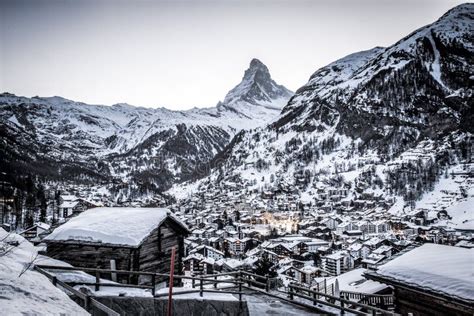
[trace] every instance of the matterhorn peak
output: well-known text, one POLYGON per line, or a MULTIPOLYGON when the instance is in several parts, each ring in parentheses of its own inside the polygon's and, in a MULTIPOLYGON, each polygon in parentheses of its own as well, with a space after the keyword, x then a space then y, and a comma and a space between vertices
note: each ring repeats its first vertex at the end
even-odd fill
POLYGON ((248 71, 249 70, 261 70, 267 72, 269 72, 267 66, 258 59, 257 58, 253 58, 250 63, 248 71))
POLYGON ((268 67, 258 59, 255 58, 251 60, 249 67, 245 72, 242 81, 228 93, 223 102, 225 104, 229 105, 235 103, 242 102, 258 105, 271 105, 274 101, 278 100, 278 103, 286 103, 293 93, 282 85, 278 85, 271 77, 268 67))

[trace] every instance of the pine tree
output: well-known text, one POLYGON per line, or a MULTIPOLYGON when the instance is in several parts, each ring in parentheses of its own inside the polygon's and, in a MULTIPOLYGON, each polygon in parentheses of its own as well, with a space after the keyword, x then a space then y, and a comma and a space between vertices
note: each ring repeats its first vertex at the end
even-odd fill
POLYGON ((270 260, 267 253, 264 253, 260 259, 256 262, 254 269, 254 273, 263 276, 274 277, 278 276, 274 268, 274 265, 270 260))

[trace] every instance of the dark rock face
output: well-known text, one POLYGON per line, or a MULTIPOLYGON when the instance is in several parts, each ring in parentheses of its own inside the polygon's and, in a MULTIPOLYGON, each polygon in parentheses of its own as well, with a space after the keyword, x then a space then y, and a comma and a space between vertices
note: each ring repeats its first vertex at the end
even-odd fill
MULTIPOLYGON (((231 301, 201 300, 193 299, 173 299, 173 315, 217 316, 249 316, 247 302, 231 301)), ((132 297, 96 297, 97 300, 123 315, 138 315, 142 316, 163 315, 167 314, 167 299, 132 297)), ((101 315, 98 311, 92 315, 101 315)))

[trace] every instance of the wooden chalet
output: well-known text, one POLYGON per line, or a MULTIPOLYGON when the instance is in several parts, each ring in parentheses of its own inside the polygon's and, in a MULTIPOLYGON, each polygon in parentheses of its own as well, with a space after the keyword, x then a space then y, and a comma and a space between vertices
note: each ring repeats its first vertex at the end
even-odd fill
MULTIPOLYGON (((53 258, 65 261, 74 266, 80 267, 110 269, 115 261, 116 270, 142 271, 160 273, 168 273, 172 248, 176 247, 175 273, 182 273, 182 260, 184 253, 184 239, 189 233, 188 228, 171 214, 169 210, 157 208, 122 208, 102 207, 88 210, 81 213, 56 229, 44 239, 47 245, 47 255, 53 258)), ((150 281, 139 279, 140 283, 150 281)))
POLYGON ((437 316, 446 315, 474 315, 474 291, 472 274, 474 253, 474 249, 470 249, 436 244, 424 244, 424 245, 405 253, 390 261, 378 267, 376 272, 366 272, 364 277, 393 287, 395 295, 395 311, 404 315, 433 315, 437 316))
POLYGON ((51 226, 45 223, 39 222, 19 233, 20 235, 29 241, 35 244, 40 242, 42 237, 46 234, 47 234, 51 226))

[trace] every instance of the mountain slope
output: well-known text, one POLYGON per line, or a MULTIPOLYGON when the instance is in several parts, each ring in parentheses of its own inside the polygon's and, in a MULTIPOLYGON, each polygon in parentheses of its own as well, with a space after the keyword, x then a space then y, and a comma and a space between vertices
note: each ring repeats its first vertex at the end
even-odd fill
MULTIPOLYGON (((290 187, 295 189, 301 200, 329 209, 340 207, 345 210, 354 201, 366 196, 376 196, 384 201, 387 209, 393 204, 397 209, 394 213, 404 211, 404 206, 415 207, 433 190, 441 175, 462 170, 463 181, 458 181, 451 194, 474 194, 472 185, 466 179, 472 176, 472 136, 474 52, 474 4, 465 4, 451 10, 434 23, 418 30, 388 48, 379 47, 347 56, 316 71, 307 84, 299 89, 284 108, 279 118, 268 127, 242 133, 220 154, 210 175, 192 186, 198 192, 209 192, 227 182, 238 182, 250 192, 258 192, 290 187), (348 195, 336 202, 324 199, 330 190, 341 190, 348 195)), ((178 193, 184 186, 179 186, 169 192, 178 193)))
POLYGON ((259 126, 272 120, 279 114, 281 107, 291 96, 291 92, 282 86, 277 85, 271 78, 267 68, 260 61, 252 60, 238 91, 232 90, 235 100, 231 102, 226 101, 213 108, 173 111, 163 108, 154 109, 131 106, 127 104, 117 104, 112 106, 92 105, 76 102, 59 97, 42 98, 38 97, 28 98, 5 93, 0 95, 0 117, 3 154, 0 163, 2 171, 20 174, 27 172, 60 180, 85 181, 94 178, 103 181, 139 181, 160 191, 187 176, 196 164, 208 161, 224 147, 238 131, 259 126), (262 69, 266 70, 262 76, 262 69))

